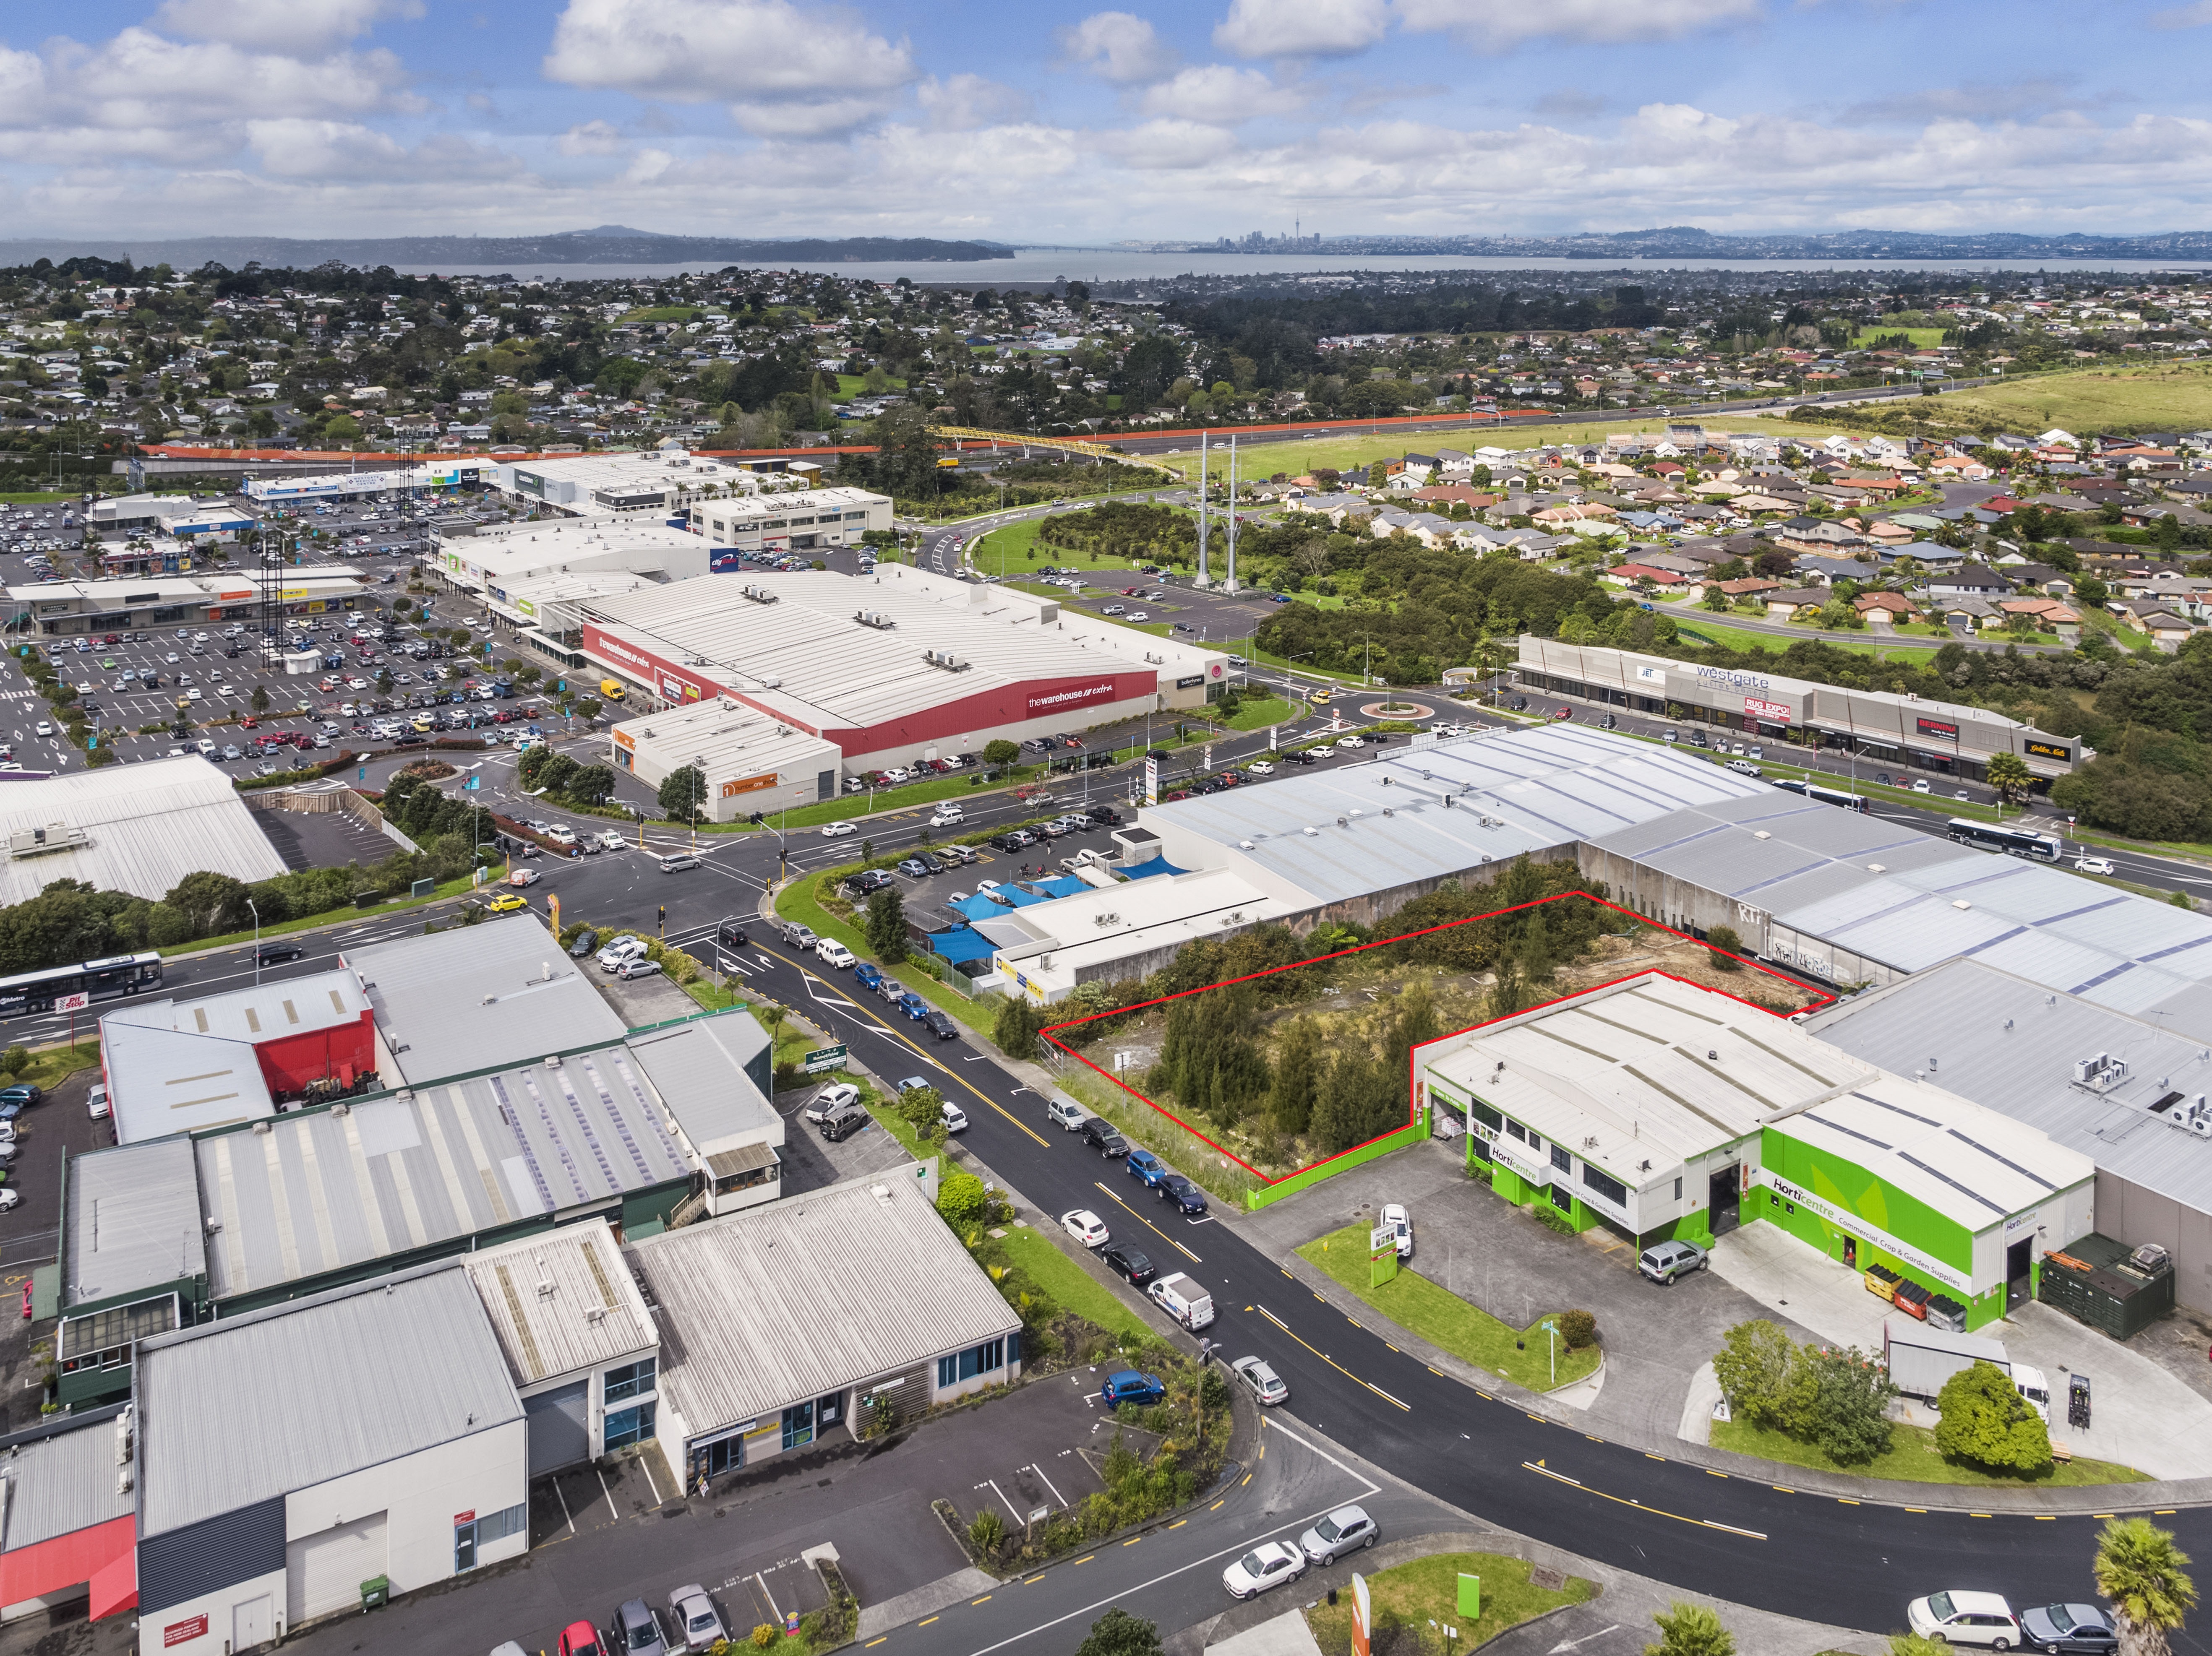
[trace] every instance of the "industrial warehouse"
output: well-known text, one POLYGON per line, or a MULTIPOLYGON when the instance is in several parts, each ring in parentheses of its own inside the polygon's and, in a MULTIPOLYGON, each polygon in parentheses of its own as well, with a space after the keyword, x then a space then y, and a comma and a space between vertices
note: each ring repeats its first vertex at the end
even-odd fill
POLYGON ((1451 1107, 1466 1122, 1468 1168, 1515 1204, 1547 1201, 1581 1230, 1601 1224, 1640 1245, 1675 1239, 1706 1246, 1740 1222, 1769 1220, 1854 1271, 1887 1271, 1899 1294, 1916 1294, 1930 1322, 1957 1331, 1983 1325, 2032 1295, 2041 1257, 2093 1231, 2094 1162, 2033 1128, 1947 1091, 1930 1077, 1894 1074, 1735 998, 1650 972, 1415 1048, 1415 1075, 1426 1099, 1451 1107))
POLYGON ((888 564, 868 578, 801 572, 751 583, 732 577, 654 586, 617 597, 566 599, 540 611, 544 632, 578 640, 582 659, 624 688, 626 700, 655 709, 715 708, 714 713, 627 719, 613 731, 611 760, 654 786, 677 768, 700 764, 706 773, 706 806, 721 820, 770 806, 833 797, 840 777, 980 750, 991 741, 1071 733, 1106 721, 1201 707, 1227 682, 1225 652, 1142 635, 1032 595, 888 564))

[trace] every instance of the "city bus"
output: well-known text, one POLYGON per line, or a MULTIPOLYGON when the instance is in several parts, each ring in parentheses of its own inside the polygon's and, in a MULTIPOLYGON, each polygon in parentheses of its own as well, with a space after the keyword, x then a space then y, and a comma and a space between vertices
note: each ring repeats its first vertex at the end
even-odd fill
POLYGON ((87 1007, 161 986, 163 958, 157 952, 145 952, 60 967, 0 979, 0 1018, 49 1012, 68 998, 82 995, 87 1007))
POLYGON ((2057 836, 2036 833, 2029 829, 1984 823, 1966 819, 1951 819, 1946 828, 1950 839, 1981 848, 2051 864, 2058 863, 2062 854, 2062 843, 2057 836))
POLYGON ((1845 791, 1811 783, 1804 779, 1774 779, 1773 786, 1801 793, 1812 799, 1863 813, 1869 810, 1869 804, 1867 798, 1845 791))

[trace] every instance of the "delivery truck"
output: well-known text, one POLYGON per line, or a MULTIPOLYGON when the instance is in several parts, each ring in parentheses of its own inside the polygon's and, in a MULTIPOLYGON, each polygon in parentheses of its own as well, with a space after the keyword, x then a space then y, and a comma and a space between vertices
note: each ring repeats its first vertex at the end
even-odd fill
POLYGON ((1990 1363, 2008 1376, 2024 1401, 2049 1424, 2048 1382, 2039 1368, 2011 1361, 2002 1343, 1977 1335, 1948 1332, 1909 1319, 1893 1317, 1885 1321, 1883 1356, 1891 1380, 1904 1395, 1933 1404, 1951 1376, 1978 1362, 1990 1363))

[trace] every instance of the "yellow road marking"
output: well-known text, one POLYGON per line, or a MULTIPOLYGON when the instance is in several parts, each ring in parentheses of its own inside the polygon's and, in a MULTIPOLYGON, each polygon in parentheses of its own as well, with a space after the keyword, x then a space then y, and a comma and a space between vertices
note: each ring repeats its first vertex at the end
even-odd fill
POLYGON ((927 1626, 940 1617, 933 1616, 916 1624, 920 1626, 927 1626))
POLYGON ((1225 1504, 1225 1497, 1215 1502, 1207 1509, 1211 1512, 1218 1509, 1220 1506, 1225 1504))
POLYGON ((1144 1537, 1133 1537, 1121 1544, 1125 1548, 1139 1543, 1144 1537))
POLYGON ((1093 1554, 1073 1562, 1075 1565, 1085 1564, 1093 1561, 1097 1555, 1093 1554))
POLYGON ((1850 1498, 1838 1498, 1839 1504, 1858 1505, 1862 1503, 1856 1500, 1850 1498))
POLYGON ((1261 1307, 1261 1314, 1314 1355, 1358 1384, 1409 1413, 1410 1406, 1379 1387, 1355 1374, 1299 1337, 1278 1318, 1261 1307))
POLYGON ((1536 1463, 1523 1462, 1524 1468, 1557 1482, 1643 1513, 1665 1517, 1698 1527, 1704 1527, 1763 1541, 1769 1538, 1763 1532, 1754 1532, 1710 1520, 1694 1518, 1679 1514, 1591 1488, 1573 1478, 1550 1470, 1536 1463))
POLYGON ((887 1641, 888 1635, 881 1635, 877 1639, 869 1642, 864 1648, 872 1648, 887 1641))
POLYGON ((1121 1205, 1138 1222, 1152 1229, 1164 1241, 1183 1253, 1194 1263, 1203 1263, 1196 1254, 1164 1231, 1128 1203, 1119 1194, 1102 1181, 1094 1181, 1095 1186, 1113 1201, 1121 1205))
POLYGON ((1248 1472, 1240 1483, 1240 1488, 1249 1484, 1254 1474, 1248 1472))
POLYGON ((1170 1531, 1181 1527, 1189 1520, 1185 1519, 1177 1520, 1167 1527, 1170 1531))
POLYGON ((987 1594, 971 1600, 971 1606, 988 1601, 994 1595, 987 1594))

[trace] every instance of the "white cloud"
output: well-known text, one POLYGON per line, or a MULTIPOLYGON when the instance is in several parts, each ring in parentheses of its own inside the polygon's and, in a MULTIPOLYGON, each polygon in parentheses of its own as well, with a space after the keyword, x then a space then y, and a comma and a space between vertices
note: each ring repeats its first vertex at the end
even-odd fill
POLYGON ((1108 11, 1091 15, 1074 26, 1059 30, 1058 39, 1067 60, 1090 67, 1103 79, 1121 85, 1142 83, 1161 78, 1174 70, 1177 55, 1160 39, 1150 21, 1125 11, 1108 11))
POLYGON ((386 19, 416 19, 424 15, 423 0, 167 0, 152 21, 156 27, 185 37, 300 57, 318 56, 355 39, 386 19))
POLYGON ((360 180, 434 177, 448 184, 466 179, 508 179, 521 172, 520 163, 507 153, 457 135, 434 135, 410 149, 384 133, 357 123, 289 118, 246 122, 246 142, 260 160, 264 173, 272 178, 321 180, 360 180))
POLYGON ((683 102, 727 101, 740 125, 757 133, 817 136, 849 129, 881 114, 916 74, 908 52, 838 12, 801 11, 786 0, 570 0, 557 22, 544 70, 549 78, 578 88, 614 90, 683 102))
POLYGON ((2148 21, 2152 27, 2162 30, 2174 30, 2197 27, 2212 24, 2212 0, 2193 0, 2193 3, 2154 13, 2148 21))
POLYGON ((1237 153, 1238 147, 1234 136, 1221 127, 1184 119, 1155 119, 1130 130, 1108 136, 1102 141, 1108 151, 1139 172, 1209 167, 1237 153))
POLYGON ((610 155, 622 153, 628 149, 628 141, 615 126, 601 118, 571 125, 559 141, 560 153, 568 156, 610 155))
POLYGON ((1266 75, 1255 70, 1213 65, 1185 69, 1170 80, 1146 92, 1139 105, 1144 114, 1234 124, 1259 116, 1292 113, 1307 101, 1302 90, 1278 86, 1266 75))
POLYGON ((916 87, 916 97, 930 127, 939 131, 964 131, 1026 119, 1031 112, 1031 100, 1024 93, 964 71, 945 78, 930 77, 916 87))
POLYGON ((1364 50, 1383 38, 1389 21, 1383 0, 1232 0, 1228 15, 1212 33, 1217 46, 1244 58, 1292 58, 1348 56, 1364 50))
POLYGON ((1602 44, 1675 38, 1759 17, 1764 11, 1764 0, 1547 0, 1540 5, 1524 0, 1398 0, 1399 16, 1407 28, 1420 32, 1449 32, 1476 46, 1503 50, 1539 38, 1602 44))

